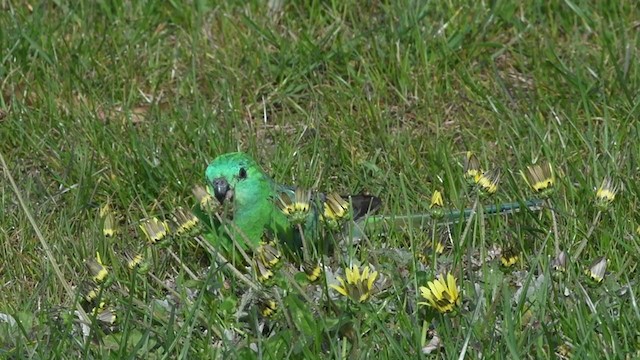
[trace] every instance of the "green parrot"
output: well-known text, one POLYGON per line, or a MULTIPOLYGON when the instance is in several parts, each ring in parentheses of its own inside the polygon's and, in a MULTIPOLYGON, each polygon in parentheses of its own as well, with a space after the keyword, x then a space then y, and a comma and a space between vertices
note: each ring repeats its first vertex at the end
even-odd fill
POLYGON ((218 157, 207 167, 205 175, 209 192, 223 207, 227 208, 224 217, 231 220, 224 230, 218 219, 214 219, 214 228, 221 230, 214 239, 214 245, 220 246, 228 252, 233 250, 232 236, 246 250, 249 246, 258 247, 266 231, 277 235, 278 239, 288 242, 292 241, 295 231, 289 223, 289 219, 276 206, 277 193, 281 187, 277 184, 246 154, 238 152, 225 154, 218 157), (251 244, 245 244, 246 240, 251 244))
POLYGON ((314 244, 317 237, 318 223, 321 219, 330 220, 340 213, 341 217, 347 217, 340 211, 352 205, 352 209, 348 215, 351 219, 358 220, 364 215, 377 209, 380 205, 380 201, 377 197, 366 195, 357 195, 345 197, 349 202, 334 194, 328 196, 322 193, 303 192, 293 187, 278 184, 269 177, 251 157, 243 153, 238 152, 221 155, 208 165, 205 176, 209 192, 223 208, 223 218, 230 220, 224 227, 217 218, 211 219, 217 234, 207 237, 214 246, 220 247, 228 253, 234 249, 233 239, 245 250, 255 248, 267 237, 275 238, 294 251, 302 246, 303 236, 314 244), (295 224, 301 224, 299 229, 295 224), (322 213, 317 210, 323 208, 322 213))
MULTIPOLYGON (((374 196, 362 195, 340 196, 336 194, 308 193, 294 187, 278 184, 269 177, 251 157, 244 153, 236 152, 220 155, 208 165, 205 175, 209 193, 227 210, 224 216, 228 221, 226 226, 221 226, 220 221, 213 219, 212 224, 217 233, 207 239, 216 247, 229 252, 234 250, 232 238, 245 249, 255 248, 263 241, 265 234, 270 234, 294 252, 302 246, 302 238, 315 245, 318 239, 318 225, 321 220, 333 227, 344 225, 344 218, 352 222, 350 236, 358 237, 371 232, 379 232, 390 226, 415 226, 422 227, 431 223, 430 219, 434 218, 432 213, 397 216, 372 215, 381 205, 380 199, 374 196)), ((517 202, 484 207, 484 214, 503 214, 517 211, 523 208, 538 210, 542 204, 542 200, 529 200, 521 203, 517 202)), ((439 221, 452 222, 463 220, 469 217, 473 210, 445 210, 440 212, 439 221)))

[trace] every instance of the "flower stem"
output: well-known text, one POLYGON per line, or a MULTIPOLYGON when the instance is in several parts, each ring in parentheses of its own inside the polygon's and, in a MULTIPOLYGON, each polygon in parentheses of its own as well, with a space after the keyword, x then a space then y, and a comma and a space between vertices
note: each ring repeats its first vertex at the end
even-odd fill
POLYGON ((599 210, 594 219, 585 237, 580 244, 574 256, 576 260, 586 246, 588 242, 588 240, 592 234, 597 224, 599 223, 602 212, 603 211, 599 210))
POLYGON ((558 230, 557 220, 555 211, 551 205, 550 207, 550 202, 551 201, 547 200, 548 206, 551 212, 552 222, 553 226, 554 240, 554 246, 555 252, 557 255, 560 251, 560 240, 558 230))

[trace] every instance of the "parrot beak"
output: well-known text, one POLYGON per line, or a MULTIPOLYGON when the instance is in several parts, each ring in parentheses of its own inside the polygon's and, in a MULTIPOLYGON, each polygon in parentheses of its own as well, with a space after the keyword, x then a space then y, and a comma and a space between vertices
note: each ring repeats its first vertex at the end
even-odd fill
POLYGON ((215 198, 223 205, 224 201, 230 199, 233 193, 230 188, 229 184, 225 178, 217 178, 212 181, 212 185, 215 198))

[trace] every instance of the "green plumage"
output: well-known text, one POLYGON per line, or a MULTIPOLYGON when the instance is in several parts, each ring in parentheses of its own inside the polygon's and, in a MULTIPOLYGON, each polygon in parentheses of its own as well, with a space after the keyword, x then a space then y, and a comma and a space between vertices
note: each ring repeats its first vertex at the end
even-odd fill
POLYGON ((213 245, 220 245, 228 251, 232 249, 232 243, 229 237, 234 237, 238 243, 248 246, 244 242, 249 240, 250 246, 257 247, 266 231, 271 231, 284 241, 290 241, 293 233, 287 218, 275 205, 275 199, 277 195, 278 185, 272 181, 250 157, 243 153, 229 153, 217 157, 207 168, 205 175, 207 183, 212 190, 214 196, 220 200, 220 196, 216 196, 216 181, 223 178, 228 184, 228 191, 232 192, 229 199, 223 199, 231 202, 231 225, 224 229, 218 229, 218 236, 213 245), (237 231, 242 230, 242 235, 237 231))

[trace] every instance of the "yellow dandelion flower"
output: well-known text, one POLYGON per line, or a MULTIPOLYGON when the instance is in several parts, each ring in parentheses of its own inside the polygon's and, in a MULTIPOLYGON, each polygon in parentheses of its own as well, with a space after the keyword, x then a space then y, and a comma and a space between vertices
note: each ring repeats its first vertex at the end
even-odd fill
POLYGON ((433 250, 438 254, 442 254, 444 252, 445 248, 445 242, 443 239, 437 240, 439 239, 434 239, 432 246, 433 250))
POLYGON ((439 191, 437 190, 432 194, 431 201, 429 208, 431 209, 439 207, 443 207, 443 200, 442 193, 439 191))
POLYGON ((315 262, 307 261, 309 262, 305 262, 302 266, 303 270, 306 275, 308 280, 312 283, 316 281, 321 277, 322 273, 322 268, 320 264, 316 262, 315 262))
POLYGON ((342 219, 348 216, 350 207, 349 202, 345 201, 338 193, 332 193, 327 195, 324 206, 324 216, 331 219, 338 220, 342 219))
POLYGON ((447 313, 453 311, 461 302, 460 292, 456 284, 456 279, 451 273, 447 273, 446 281, 442 273, 436 280, 428 282, 427 287, 420 287, 421 296, 428 301, 426 302, 420 302, 419 304, 432 307, 441 313, 447 313))
POLYGON ((100 256, 99 252, 96 252, 96 258, 87 260, 85 263, 91 275, 94 282, 99 283, 103 281, 107 276, 109 272, 107 268, 103 263, 100 256))
POLYGON ((114 236, 117 232, 115 215, 111 208, 107 202, 100 210, 100 216, 103 220, 103 235, 106 237, 110 237, 114 236))
POLYGON ((169 233, 169 227, 167 222, 159 220, 159 219, 155 217, 145 221, 141 225, 140 223, 140 228, 146 236, 150 243, 155 243, 161 240, 166 237, 169 233))
POLYGON ((435 253, 439 254, 443 253, 447 246, 448 242, 452 241, 450 230, 451 232, 450 226, 440 226, 436 233, 436 237, 434 237, 431 246, 435 253))
POLYGON ((348 268, 345 269, 346 280, 338 276, 337 279, 340 285, 332 284, 330 286, 342 295, 352 300, 352 301, 362 303, 369 299, 372 294, 373 286, 378 275, 376 271, 371 272, 369 266, 365 266, 361 274, 360 269, 356 264, 348 268))
POLYGON ((181 207, 178 207, 174 212, 172 217, 172 221, 175 228, 173 232, 176 236, 181 236, 181 235, 190 233, 199 223, 199 219, 192 212, 181 207))
POLYGON ((142 254, 138 253, 137 254, 125 253, 124 255, 127 265, 127 267, 131 270, 132 270, 144 263, 144 257, 142 254))
POLYGON ((344 199, 337 193, 332 193, 327 195, 324 203, 324 210, 321 217, 325 224, 332 230, 336 230, 342 225, 343 221, 349 218, 350 214, 350 203, 344 199))
POLYGON ((589 268, 585 270, 585 274, 591 278, 594 282, 598 283, 602 282, 605 276, 607 267, 607 261, 606 257, 602 256, 594 260, 589 268))
POLYGON ((261 242, 256 251, 257 254, 262 262, 269 268, 273 267, 278 264, 280 260, 282 255, 279 251, 275 246, 275 242, 261 242))
POLYGON ((559 272, 563 272, 566 271, 568 262, 568 256, 566 252, 565 251, 561 251, 552 262, 552 267, 555 271, 559 272))
POLYGON ((417 259, 423 264, 428 264, 433 257, 434 253, 437 254, 443 254, 446 247, 446 243, 447 239, 442 237, 439 239, 433 239, 430 246, 428 245, 423 249, 417 252, 416 253, 417 259))
POLYGON ((572 346, 566 343, 564 343, 559 345, 555 348, 555 355, 560 359, 567 360, 573 358, 572 346))
POLYGON ((95 316, 98 321, 109 324, 114 324, 116 320, 116 316, 115 312, 112 307, 107 307, 105 302, 101 302, 98 306, 94 307, 91 312, 93 316, 95 316))
POLYGON ((616 186, 611 178, 607 176, 602 182, 602 183, 596 192, 596 202, 597 206, 605 210, 614 200, 618 190, 618 187, 616 186))
POLYGON ((211 195, 212 191, 210 189, 208 185, 206 189, 201 186, 197 185, 192 189, 192 193, 196 199, 200 208, 206 211, 212 212, 216 211, 219 207, 220 203, 211 195))
POLYGON ((259 304, 260 310, 262 316, 267 318, 272 316, 276 313, 278 308, 277 303, 275 300, 269 299, 262 299, 259 304))
POLYGON ((524 172, 521 172, 522 177, 531 189, 537 194, 542 197, 547 197, 552 193, 556 182, 553 168, 549 162, 543 162, 545 163, 532 165, 527 167, 527 173, 525 176, 524 172))
POLYGON ((443 217, 444 213, 443 210, 443 206, 444 206, 442 193, 440 191, 436 190, 432 195, 430 204, 429 208, 431 211, 431 216, 434 218, 439 218, 443 217))
POLYGON ((289 217, 292 224, 302 224, 306 221, 310 208, 310 204, 311 192, 302 188, 297 188, 293 194, 289 192, 281 192, 277 200, 277 204, 283 213, 289 217))
POLYGON ((258 259, 253 263, 255 264, 254 269, 255 269, 258 281, 262 283, 266 283, 267 282, 273 278, 274 274, 260 259, 258 259))
POLYGON ((83 294, 83 298, 88 302, 93 302, 99 295, 101 290, 101 286, 96 286, 95 284, 88 281, 86 281, 81 284, 80 290, 81 288, 81 294, 83 294))
POLYGON ((518 252, 511 248, 509 248, 502 252, 501 257, 501 259, 500 257, 501 262, 504 267, 508 268, 514 265, 518 262, 519 258, 519 256, 518 252))
POLYGON ((481 192, 486 195, 492 195, 497 191, 501 175, 501 171, 498 167, 494 169, 486 172, 481 175, 478 179, 477 183, 479 187, 481 192))
POLYGON ((476 155, 469 151, 468 151, 465 158, 463 170, 464 172, 464 177, 467 182, 471 185, 475 185, 478 181, 483 172, 480 166, 480 163, 476 155))

